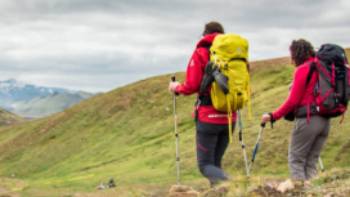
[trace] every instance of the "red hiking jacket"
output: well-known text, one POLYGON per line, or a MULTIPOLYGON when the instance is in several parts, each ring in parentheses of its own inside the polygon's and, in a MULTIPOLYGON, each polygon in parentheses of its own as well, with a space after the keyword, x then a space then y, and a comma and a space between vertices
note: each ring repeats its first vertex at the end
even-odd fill
MULTIPOLYGON (((176 87, 176 92, 181 94, 188 95, 199 92, 201 82, 203 77, 206 64, 209 62, 209 49, 217 33, 213 33, 215 34, 210 34, 205 36, 197 43, 196 48, 192 55, 187 67, 186 78, 184 83, 176 87)), ((217 111, 212 106, 199 106, 198 113, 198 120, 202 122, 210 123, 215 124, 228 124, 227 115, 228 114, 217 111)), ((233 123, 236 119, 236 113, 233 113, 233 123)))
POLYGON ((315 71, 306 87, 307 76, 309 72, 310 68, 310 64, 314 61, 314 58, 309 58, 309 59, 295 69, 294 76, 291 89, 288 97, 285 101, 277 110, 272 113, 274 121, 275 120, 277 120, 284 116, 290 112, 295 110, 300 107, 312 104, 315 98, 313 94, 313 92, 315 85, 317 81, 317 74, 315 71))

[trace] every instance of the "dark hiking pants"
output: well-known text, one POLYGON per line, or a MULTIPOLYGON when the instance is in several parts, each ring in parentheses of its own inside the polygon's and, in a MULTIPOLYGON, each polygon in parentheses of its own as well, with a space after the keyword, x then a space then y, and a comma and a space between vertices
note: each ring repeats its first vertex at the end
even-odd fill
POLYGON ((330 125, 330 120, 326 118, 319 116, 311 116, 309 121, 307 121, 307 118, 297 118, 295 124, 294 131, 292 132, 291 141, 289 148, 289 153, 288 158, 290 171, 292 179, 297 180, 308 180, 314 177, 317 173, 317 164, 320 153, 325 142, 328 136, 330 125))
POLYGON ((205 123, 197 121, 196 128, 197 128, 196 137, 197 160, 200 171, 205 177, 209 179, 211 186, 221 181, 228 179, 228 176, 222 171, 221 164, 222 158, 228 145, 229 138, 228 133, 228 125, 222 125, 205 123))

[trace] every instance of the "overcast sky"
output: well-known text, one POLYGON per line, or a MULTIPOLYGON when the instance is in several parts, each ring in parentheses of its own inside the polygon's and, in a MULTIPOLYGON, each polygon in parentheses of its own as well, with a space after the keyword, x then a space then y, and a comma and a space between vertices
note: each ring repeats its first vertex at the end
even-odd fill
POLYGON ((122 85, 151 76, 178 71, 185 71, 187 63, 196 43, 200 38, 205 23, 212 20, 220 21, 224 25, 226 32, 234 32, 240 34, 248 39, 250 43, 250 60, 255 60, 288 55, 288 46, 292 39, 299 38, 305 38, 311 41, 316 47, 325 42, 331 42, 350 47, 350 0, 245 0, 181 0, 177 1, 155 0, 0 0, 0 80, 13 78, 26 82, 40 85, 61 87, 89 91, 93 92, 110 90, 122 85))

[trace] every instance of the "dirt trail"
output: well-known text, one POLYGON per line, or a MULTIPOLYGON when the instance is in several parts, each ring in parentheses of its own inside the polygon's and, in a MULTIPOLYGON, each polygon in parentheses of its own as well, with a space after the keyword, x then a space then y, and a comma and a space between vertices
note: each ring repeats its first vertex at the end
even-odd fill
POLYGON ((4 188, 0 187, 0 197, 19 197, 19 195, 9 191, 4 188))

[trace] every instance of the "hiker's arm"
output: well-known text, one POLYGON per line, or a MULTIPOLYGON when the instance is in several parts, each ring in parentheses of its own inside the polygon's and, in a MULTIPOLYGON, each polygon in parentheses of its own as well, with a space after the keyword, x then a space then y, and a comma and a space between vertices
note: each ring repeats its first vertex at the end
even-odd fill
POLYGON ((176 88, 176 92, 182 94, 187 95, 192 94, 199 91, 199 90, 203 75, 203 69, 208 61, 208 59, 209 55, 207 49, 201 48, 197 48, 199 49, 196 49, 191 58, 189 62, 187 67, 186 78, 184 83, 177 86, 176 88))
POLYGON ((305 85, 308 71, 308 67, 304 67, 300 68, 297 68, 294 74, 293 82, 291 90, 290 90, 288 98, 285 101, 279 108, 272 113, 273 120, 277 120, 284 116, 288 113, 296 109, 301 101, 301 100, 306 89, 305 85))

